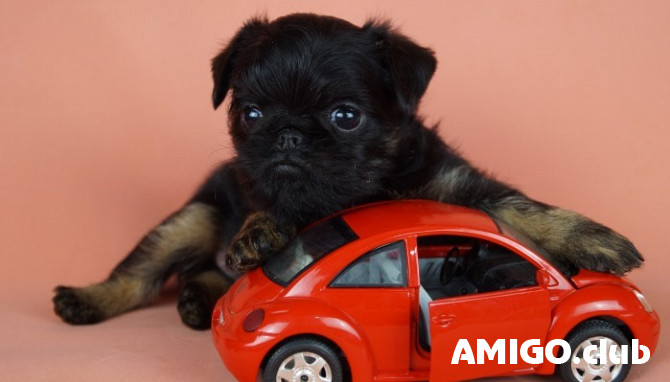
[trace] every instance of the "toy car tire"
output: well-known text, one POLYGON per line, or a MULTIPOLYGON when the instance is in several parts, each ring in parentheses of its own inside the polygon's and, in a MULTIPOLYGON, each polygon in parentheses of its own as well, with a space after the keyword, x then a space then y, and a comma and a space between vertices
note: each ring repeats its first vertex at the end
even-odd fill
POLYGON ((340 359, 335 351, 327 344, 319 340, 308 338, 301 338, 287 342, 274 351, 268 360, 263 372, 263 381, 267 382, 286 381, 322 381, 343 382, 343 368, 340 359))
POLYGON ((566 339, 572 350, 572 354, 567 362, 557 366, 557 370, 559 375, 563 381, 580 382, 589 378, 599 380, 617 382, 623 381, 629 373, 631 367, 630 358, 618 365, 608 360, 605 365, 589 365, 583 361, 583 353, 584 347, 590 344, 598 345, 600 339, 603 338, 612 342, 619 346, 626 345, 630 348, 630 341, 620 329, 611 323, 598 319, 585 322, 576 327, 573 331, 566 339), (576 356, 583 362, 577 363, 573 362, 576 356), (607 378, 608 373, 611 377, 607 378))

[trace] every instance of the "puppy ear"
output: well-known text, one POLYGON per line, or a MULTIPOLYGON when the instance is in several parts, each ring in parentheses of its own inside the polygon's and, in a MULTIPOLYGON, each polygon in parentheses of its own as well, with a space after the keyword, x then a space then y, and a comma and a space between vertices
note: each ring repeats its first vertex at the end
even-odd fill
POLYGON ((216 110, 223 101, 230 87, 231 77, 235 67, 242 64, 239 59, 238 54, 241 49, 256 46, 263 40, 260 35, 263 31, 263 27, 269 23, 266 18, 255 17, 248 21, 237 33, 223 50, 213 59, 211 64, 214 83, 212 98, 213 105, 216 110))
POLYGON ((382 56, 383 64, 390 73, 399 103, 411 113, 415 112, 416 108, 428 85, 436 69, 437 61, 433 51, 417 44, 407 37, 398 32, 386 21, 370 20, 362 27, 364 31, 373 33, 378 48, 382 56))

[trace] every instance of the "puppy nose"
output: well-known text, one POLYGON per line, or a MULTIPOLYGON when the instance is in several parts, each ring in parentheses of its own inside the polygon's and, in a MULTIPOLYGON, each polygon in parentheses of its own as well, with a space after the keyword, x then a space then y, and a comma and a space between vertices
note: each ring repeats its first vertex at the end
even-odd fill
POLYGON ((283 151, 288 151, 293 149, 301 144, 303 137, 301 133, 295 130, 285 130, 280 133, 276 143, 276 148, 283 151))

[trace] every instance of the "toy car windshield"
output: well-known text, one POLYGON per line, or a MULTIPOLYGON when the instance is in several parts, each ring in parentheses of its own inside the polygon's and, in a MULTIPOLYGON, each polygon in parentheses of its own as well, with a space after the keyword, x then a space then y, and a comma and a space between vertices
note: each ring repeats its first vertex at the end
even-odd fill
POLYGON ((342 218, 338 216, 314 225, 301 233, 281 252, 267 260, 262 267, 264 273, 271 280, 280 285, 285 286, 317 260, 327 254, 358 238, 342 218))

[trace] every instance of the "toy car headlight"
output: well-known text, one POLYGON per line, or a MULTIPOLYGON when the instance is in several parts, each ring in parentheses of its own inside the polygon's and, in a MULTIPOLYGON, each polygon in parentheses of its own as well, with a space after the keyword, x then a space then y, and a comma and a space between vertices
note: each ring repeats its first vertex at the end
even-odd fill
POLYGON ((634 290, 634 293, 637 298, 641 304, 647 312, 651 313, 653 310, 652 306, 643 294, 636 290, 634 290))

